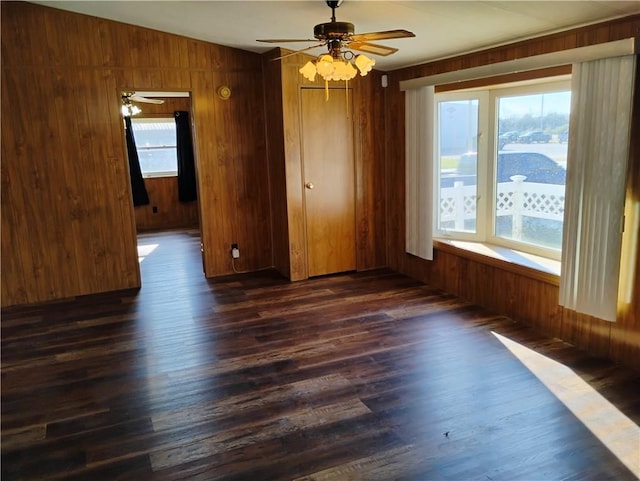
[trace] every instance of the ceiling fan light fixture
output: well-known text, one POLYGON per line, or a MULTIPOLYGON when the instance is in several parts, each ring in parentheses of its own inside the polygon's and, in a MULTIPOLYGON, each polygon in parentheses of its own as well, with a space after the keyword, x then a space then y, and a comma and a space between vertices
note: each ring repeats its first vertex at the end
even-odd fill
POLYGON ((339 61, 334 62, 334 70, 329 80, 344 80, 346 76, 346 67, 345 63, 339 60, 339 61))
MULTIPOLYGON (((335 58, 329 54, 325 54, 321 56, 315 62, 309 61, 298 71, 306 78, 311 81, 315 81, 316 75, 320 75, 325 81, 342 81, 351 80, 356 77, 359 70, 361 76, 365 76, 375 66, 375 61, 361 54, 355 57, 351 56, 344 59, 344 51, 340 56, 335 58), (353 60, 358 68, 354 67, 353 60)), ((351 53, 347 51, 347 54, 351 53)))
POLYGON ((362 54, 360 54, 355 57, 355 62, 357 67, 360 72, 361 76, 365 76, 372 70, 375 65, 375 59, 370 58, 362 54))
POLYGON ((356 69, 352 64, 351 62, 345 62, 346 64, 345 69, 347 78, 344 80, 350 80, 354 78, 357 74, 357 70, 356 69))
POLYGON ((304 77, 310 81, 315 81, 315 76, 316 78, 317 71, 316 67, 314 63, 310 61, 308 61, 303 67, 299 69, 299 71, 304 77))
POLYGON ((332 56, 328 54, 324 54, 318 59, 316 63, 316 67, 317 73, 325 79, 327 79, 332 76, 335 70, 334 60, 332 56))
POLYGON ((331 77, 326 79, 329 80, 340 81, 351 80, 357 75, 357 71, 350 62, 344 60, 337 60, 339 61, 334 61, 335 69, 331 77))
POLYGON ((140 113, 141 113, 141 109, 132 103, 129 99, 123 98, 123 104, 121 108, 121 112, 124 118, 125 117, 129 117, 134 116, 140 113))

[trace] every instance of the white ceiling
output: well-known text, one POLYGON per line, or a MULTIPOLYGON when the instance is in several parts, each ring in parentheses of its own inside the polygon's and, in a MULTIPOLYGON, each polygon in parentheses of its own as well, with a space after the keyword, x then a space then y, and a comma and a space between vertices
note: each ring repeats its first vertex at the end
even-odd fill
MULTIPOLYGON (((376 57, 377 69, 386 71, 515 41, 640 12, 640 1, 581 0, 563 1, 455 1, 404 1, 346 0, 336 11, 337 20, 355 23, 356 33, 397 29, 406 29, 415 33, 417 37, 375 42, 399 48, 399 52, 387 57, 376 57)), ((35 1, 40 4, 150 28, 260 53, 274 47, 254 40, 273 38, 313 38, 313 25, 330 21, 331 12, 324 0, 300 1, 66 1, 35 1)), ((311 43, 287 43, 280 46, 295 50, 307 47, 311 43)), ((320 48, 309 52, 319 54, 324 51, 320 48)))

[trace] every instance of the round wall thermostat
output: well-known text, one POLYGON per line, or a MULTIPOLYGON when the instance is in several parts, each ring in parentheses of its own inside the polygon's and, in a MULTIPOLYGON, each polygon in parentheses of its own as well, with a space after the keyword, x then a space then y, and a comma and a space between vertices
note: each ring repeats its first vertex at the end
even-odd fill
POLYGON ((220 86, 217 91, 218 95, 220 98, 225 100, 230 98, 231 96, 231 90, 229 87, 225 86, 220 86))

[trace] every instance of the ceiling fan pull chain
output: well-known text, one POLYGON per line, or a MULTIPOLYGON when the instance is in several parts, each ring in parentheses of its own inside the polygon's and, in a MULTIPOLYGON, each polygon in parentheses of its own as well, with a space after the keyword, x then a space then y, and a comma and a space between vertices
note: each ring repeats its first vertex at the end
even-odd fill
POLYGON ((325 84, 326 100, 327 102, 329 99, 329 94, 328 81, 329 80, 325 79, 325 84))
POLYGON ((348 98, 349 94, 348 89, 348 79, 346 79, 345 82, 345 93, 346 109, 346 113, 347 113, 346 117, 349 118, 350 111, 349 106, 349 102, 348 98))

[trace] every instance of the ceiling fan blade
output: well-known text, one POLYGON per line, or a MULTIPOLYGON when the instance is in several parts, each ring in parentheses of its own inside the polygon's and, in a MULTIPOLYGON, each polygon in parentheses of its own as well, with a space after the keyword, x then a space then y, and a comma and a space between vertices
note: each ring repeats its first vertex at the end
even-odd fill
POLYGON ((350 40, 358 42, 364 42, 374 40, 393 39, 400 38, 404 38, 415 37, 414 33, 406 30, 400 29, 392 30, 386 31, 357 34, 351 35, 349 38, 350 40))
POLYGON ((387 56, 393 54, 399 50, 396 48, 379 45, 366 42, 350 42, 347 49, 360 51, 377 55, 382 56, 387 56))
POLYGON ((299 50, 294 51, 281 56, 273 59, 271 60, 277 60, 285 58, 300 53, 316 48, 324 46, 327 43, 321 43, 316 45, 312 46, 299 50))
POLYGON ((270 43, 277 43, 298 42, 317 42, 317 39, 262 39, 258 40, 255 40, 259 42, 270 43))
POLYGON ((133 101, 143 103, 158 104, 162 104, 166 101, 160 99, 146 98, 148 97, 138 96, 134 94, 130 96, 129 95, 129 99, 133 101))

